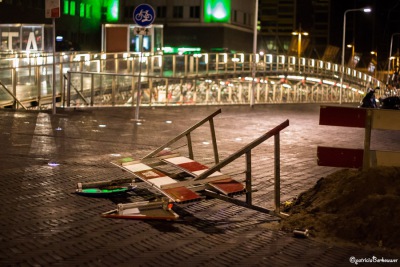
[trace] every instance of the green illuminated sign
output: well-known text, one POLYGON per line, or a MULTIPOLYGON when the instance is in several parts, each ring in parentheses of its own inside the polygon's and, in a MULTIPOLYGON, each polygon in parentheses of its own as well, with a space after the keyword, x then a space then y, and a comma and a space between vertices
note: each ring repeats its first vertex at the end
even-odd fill
POLYGON ((117 22, 119 19, 119 0, 109 0, 104 2, 108 2, 103 6, 107 6, 107 12, 106 14, 107 22, 117 22))
POLYGON ((205 0, 204 3, 204 22, 215 22, 219 23, 224 22, 229 22, 230 20, 231 12, 230 14, 231 6, 231 0, 205 0))

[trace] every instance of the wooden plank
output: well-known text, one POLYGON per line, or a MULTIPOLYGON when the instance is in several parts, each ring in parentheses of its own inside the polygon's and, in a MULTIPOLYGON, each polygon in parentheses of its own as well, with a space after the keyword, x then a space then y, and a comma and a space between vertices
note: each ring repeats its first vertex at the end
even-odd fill
POLYGON ((332 147, 328 147, 318 146, 317 151, 318 165, 321 166, 342 167, 347 168, 361 168, 363 165, 363 149, 336 148, 332 147))
MULTIPOLYGON (((196 177, 205 171, 209 169, 208 167, 200 163, 186 157, 180 156, 178 157, 171 158, 167 159, 164 159, 163 161, 174 166, 175 166, 183 171, 196 177)), ((214 176, 220 176, 223 174, 220 172, 216 172, 209 176, 211 177, 214 176)))
POLYGON ((180 181, 176 183, 172 184, 164 185, 163 184, 160 188, 163 190, 170 188, 180 187, 182 186, 189 187, 191 190, 193 186, 194 187, 198 187, 199 185, 203 185, 209 182, 214 181, 221 180, 226 178, 230 178, 230 176, 222 174, 223 175, 216 175, 214 176, 212 175, 206 178, 199 181, 192 179, 184 181, 180 181))
POLYGON ((400 130, 400 110, 388 110, 376 109, 378 110, 373 110, 372 117, 372 127, 373 129, 394 130, 400 130))
POLYGON ((242 183, 239 182, 230 178, 227 178, 227 179, 210 182, 209 185, 213 188, 226 195, 234 194, 237 193, 241 193, 245 191, 245 189, 242 183))
POLYGON ((400 152, 398 151, 376 151, 372 150, 370 155, 371 159, 371 165, 372 167, 379 166, 393 166, 400 167, 400 152))
MULTIPOLYGON (((234 180, 230 177, 219 172, 214 172, 208 177, 199 181, 191 181, 191 184, 196 183, 200 183, 204 184, 208 183, 212 188, 226 195, 242 192, 245 190, 244 186, 240 183, 234 180), (217 178, 214 180, 209 180, 209 178, 217 178)), ((193 175, 196 177, 208 169, 208 167, 191 159, 181 156, 179 157, 166 159, 162 161, 164 161, 178 167, 184 171, 193 175)))
POLYGON ((176 188, 172 188, 164 189, 162 190, 170 196, 173 197, 176 202, 185 202, 192 201, 201 200, 201 196, 199 195, 195 192, 185 187, 174 187, 176 188))
POLYGON ((322 125, 336 126, 353 127, 365 128, 366 113, 367 109, 347 107, 329 106, 320 106, 320 117, 319 124, 322 125))

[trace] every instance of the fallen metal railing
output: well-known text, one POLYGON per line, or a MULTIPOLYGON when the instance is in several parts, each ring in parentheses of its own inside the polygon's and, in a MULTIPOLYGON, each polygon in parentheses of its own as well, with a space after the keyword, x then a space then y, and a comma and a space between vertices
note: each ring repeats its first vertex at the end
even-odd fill
POLYGON ((209 177, 213 174, 243 155, 246 155, 246 179, 245 183, 246 193, 246 202, 213 192, 206 189, 203 193, 205 195, 220 199, 238 205, 255 210, 273 215, 281 216, 280 209, 280 132, 284 129, 289 126, 289 120, 287 120, 229 156, 220 162, 219 159, 214 127, 213 118, 221 112, 221 108, 215 112, 169 141, 142 158, 142 160, 150 158, 156 155, 164 149, 186 136, 189 153, 189 158, 194 159, 191 137, 191 132, 208 121, 210 125, 213 147, 215 165, 205 171, 190 181, 186 182, 186 186, 193 185, 209 177), (274 211, 258 206, 252 204, 252 168, 251 153, 252 149, 256 147, 268 139, 273 136, 274 138, 274 211))

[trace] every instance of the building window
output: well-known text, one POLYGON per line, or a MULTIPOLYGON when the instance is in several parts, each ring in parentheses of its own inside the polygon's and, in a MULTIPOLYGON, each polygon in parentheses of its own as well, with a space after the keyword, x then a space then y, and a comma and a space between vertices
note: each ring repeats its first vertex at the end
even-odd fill
POLYGON ((88 5, 90 4, 86 5, 86 18, 91 18, 92 16, 92 5, 88 5))
POLYGON ((65 2, 64 0, 63 13, 64 14, 68 15, 69 13, 69 1, 67 0, 65 2))
POLYGON ((75 16, 76 10, 76 5, 75 1, 71 1, 70 4, 70 14, 71 16, 75 16))
POLYGON ((159 18, 166 18, 166 6, 157 6, 156 15, 159 18))
POLYGON ((79 11, 80 15, 81 18, 85 16, 85 4, 84 3, 80 3, 79 11))
POLYGON ((243 24, 247 24, 247 14, 245 13, 243 13, 243 24))
POLYGON ((183 18, 183 6, 174 6, 173 9, 173 18, 183 18))
POLYGON ((190 6, 190 18, 200 18, 200 6, 190 6))
POLYGON ((237 22, 237 10, 234 10, 233 13, 233 22, 237 22))

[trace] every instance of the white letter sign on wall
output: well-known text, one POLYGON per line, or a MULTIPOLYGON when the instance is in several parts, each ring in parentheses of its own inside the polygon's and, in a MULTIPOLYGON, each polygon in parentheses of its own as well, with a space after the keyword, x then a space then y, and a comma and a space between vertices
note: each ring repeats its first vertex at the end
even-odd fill
POLYGON ((7 40, 8 46, 7 50, 13 50, 12 43, 13 45, 12 38, 14 37, 18 37, 19 35, 19 33, 17 32, 2 32, 2 37, 8 37, 8 42, 7 40))
POLYGON ((36 41, 34 32, 31 32, 30 31, 29 36, 27 44, 26 51, 32 50, 36 50, 37 51, 38 49, 36 41))

